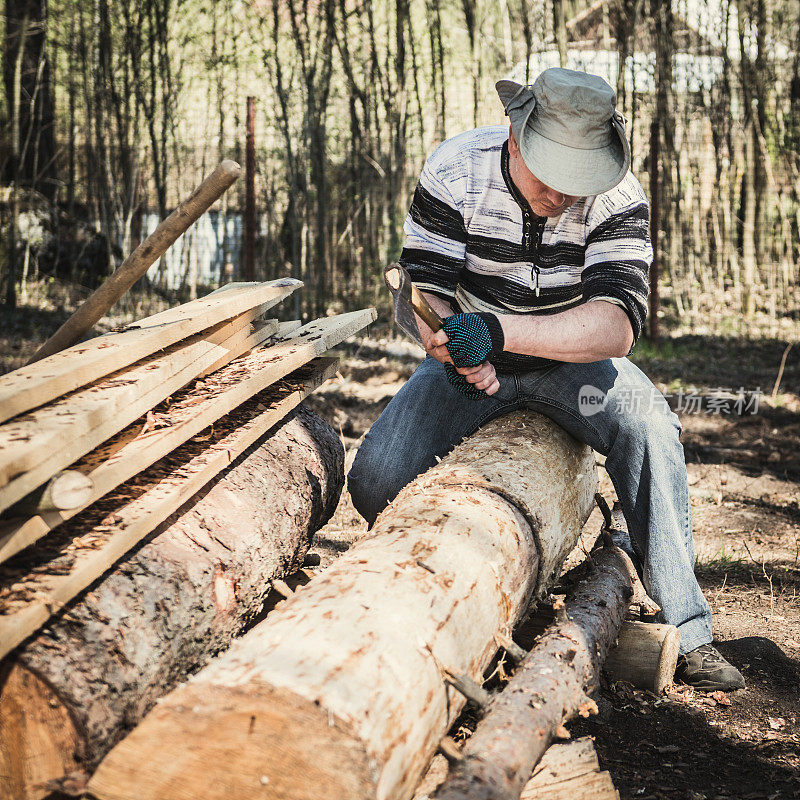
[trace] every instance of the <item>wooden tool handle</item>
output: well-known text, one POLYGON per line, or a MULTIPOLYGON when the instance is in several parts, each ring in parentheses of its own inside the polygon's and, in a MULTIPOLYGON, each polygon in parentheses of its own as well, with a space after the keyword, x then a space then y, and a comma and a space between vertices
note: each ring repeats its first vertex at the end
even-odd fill
POLYGON ((443 320, 431 306, 422 293, 412 284, 411 296, 412 298, 412 305, 415 311, 424 322, 435 332, 439 330, 443 327, 443 320))
POLYGON ((37 351, 28 363, 33 363, 77 343, 149 268, 238 178, 242 168, 234 161, 224 160, 176 210, 160 223, 154 232, 131 253, 114 272, 37 351))

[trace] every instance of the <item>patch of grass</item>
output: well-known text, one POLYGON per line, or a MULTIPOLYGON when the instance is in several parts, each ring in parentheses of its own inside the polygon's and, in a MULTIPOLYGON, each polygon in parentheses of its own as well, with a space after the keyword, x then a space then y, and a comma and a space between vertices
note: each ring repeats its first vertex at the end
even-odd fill
POLYGON ((698 557, 695 558, 695 569, 715 573, 733 571, 741 571, 750 564, 748 561, 740 556, 726 551, 724 544, 719 552, 712 558, 703 561, 698 557))

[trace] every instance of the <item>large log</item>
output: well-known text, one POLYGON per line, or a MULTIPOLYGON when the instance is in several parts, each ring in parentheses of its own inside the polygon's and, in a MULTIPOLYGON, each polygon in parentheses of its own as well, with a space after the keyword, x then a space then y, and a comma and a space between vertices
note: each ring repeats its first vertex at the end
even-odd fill
POLYGON ((592 506, 596 477, 592 452, 544 417, 526 411, 496 420, 459 446, 437 466, 408 486, 380 516, 373 530, 323 573, 298 591, 190 681, 164 698, 136 729, 104 759, 88 787, 101 800, 139 800, 205 798, 345 799, 410 797, 440 741, 462 707, 464 699, 446 682, 446 672, 478 679, 497 649, 493 636, 499 631, 510 631, 536 591, 544 591, 558 571, 559 559, 573 546, 592 506))
POLYGON ((0 698, 0 780, 13 788, 2 797, 23 800, 42 797, 48 793, 35 787, 79 769, 89 769, 173 686, 225 647, 262 608, 272 580, 300 568, 312 535, 333 513, 343 484, 343 449, 338 437, 327 423, 300 405, 297 411, 255 444, 206 490, 160 527, 155 537, 77 600, 17 652, 6 669, 0 698))

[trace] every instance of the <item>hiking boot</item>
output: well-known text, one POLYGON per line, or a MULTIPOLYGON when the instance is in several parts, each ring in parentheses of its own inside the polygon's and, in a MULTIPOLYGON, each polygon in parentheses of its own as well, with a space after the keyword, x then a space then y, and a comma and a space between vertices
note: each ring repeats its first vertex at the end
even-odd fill
POLYGON ((704 644, 680 657, 675 674, 677 678, 701 691, 730 691, 745 688, 745 681, 740 672, 732 665, 710 644, 704 644))

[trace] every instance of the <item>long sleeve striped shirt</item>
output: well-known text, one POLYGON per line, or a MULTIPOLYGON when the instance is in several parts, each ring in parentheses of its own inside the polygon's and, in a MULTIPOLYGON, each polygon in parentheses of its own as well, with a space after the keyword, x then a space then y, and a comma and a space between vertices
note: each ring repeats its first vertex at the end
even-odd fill
MULTIPOLYGON (((620 305, 629 316, 635 340, 639 337, 647 312, 648 272, 653 256, 648 233, 649 213, 648 201, 638 180, 629 172, 620 184, 603 194, 581 198, 556 218, 537 217, 510 178, 507 126, 481 128, 454 136, 438 147, 425 163, 404 228, 406 238, 400 260, 419 288, 447 300, 455 312, 487 311, 497 314, 553 314, 599 298, 620 305)), ((497 369, 530 369, 557 363, 548 359, 505 355, 493 360, 497 369)))

